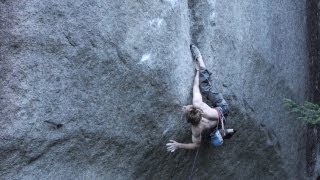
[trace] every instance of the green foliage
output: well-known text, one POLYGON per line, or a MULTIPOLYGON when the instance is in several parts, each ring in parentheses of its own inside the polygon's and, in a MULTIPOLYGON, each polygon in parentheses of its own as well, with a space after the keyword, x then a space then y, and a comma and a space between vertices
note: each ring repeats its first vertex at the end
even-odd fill
POLYGON ((298 119, 299 119, 306 123, 314 125, 319 124, 320 124, 320 106, 316 104, 309 102, 306 101, 303 105, 299 105, 291 100, 292 99, 285 99, 284 102, 285 106, 289 108, 291 111, 292 112, 298 115, 298 119))

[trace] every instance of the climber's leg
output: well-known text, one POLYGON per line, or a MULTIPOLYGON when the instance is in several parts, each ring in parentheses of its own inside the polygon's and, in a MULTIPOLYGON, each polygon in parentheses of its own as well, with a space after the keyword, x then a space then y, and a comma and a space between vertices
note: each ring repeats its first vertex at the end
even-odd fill
POLYGON ((206 97, 207 97, 209 92, 210 92, 211 88, 211 84, 209 79, 211 74, 210 72, 206 70, 206 66, 205 65, 201 54, 199 50, 195 45, 191 44, 190 47, 191 52, 194 60, 197 64, 197 69, 200 66, 200 74, 199 79, 200 83, 199 87, 202 94, 203 95, 206 97))
POLYGON ((211 71, 210 73, 207 69, 201 68, 200 69, 200 73, 199 77, 200 83, 200 90, 203 95, 204 96, 211 102, 213 107, 215 107, 226 117, 229 112, 229 106, 228 104, 223 97, 224 96, 220 93, 214 92, 212 85, 210 81, 211 71))
POLYGON ((199 82, 200 80, 200 88, 201 94, 211 101, 212 105, 218 109, 223 115, 227 115, 229 111, 229 107, 227 103, 224 99, 221 93, 214 92, 212 86, 211 82, 211 78, 210 78, 212 73, 206 69, 206 67, 201 54, 198 48, 194 45, 190 45, 191 52, 193 56, 194 60, 195 60, 199 63, 200 69, 199 82))

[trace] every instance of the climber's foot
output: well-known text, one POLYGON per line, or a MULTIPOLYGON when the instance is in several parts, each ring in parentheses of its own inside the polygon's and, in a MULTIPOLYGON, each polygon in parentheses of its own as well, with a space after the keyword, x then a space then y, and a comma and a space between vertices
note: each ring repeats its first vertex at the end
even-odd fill
POLYGON ((193 57, 193 58, 196 62, 200 57, 202 57, 200 52, 198 48, 193 44, 191 44, 190 47, 191 53, 193 57))
POLYGON ((223 138, 224 139, 230 139, 237 131, 233 129, 226 129, 226 132, 223 138))
POLYGON ((194 61, 194 62, 198 63, 196 65, 196 69, 199 70, 201 66, 201 68, 206 68, 206 67, 203 60, 202 56, 199 49, 193 44, 191 44, 190 47, 191 53, 193 57, 194 61))

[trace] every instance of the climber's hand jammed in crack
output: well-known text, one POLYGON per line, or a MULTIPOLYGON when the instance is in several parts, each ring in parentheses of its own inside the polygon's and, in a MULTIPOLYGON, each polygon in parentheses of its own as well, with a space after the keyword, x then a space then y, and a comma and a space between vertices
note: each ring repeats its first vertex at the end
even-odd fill
MULTIPOLYGON (((218 123, 218 119, 222 117, 222 115, 226 116, 229 111, 229 107, 223 97, 221 93, 214 92, 210 81, 210 77, 211 73, 207 70, 200 52, 198 48, 194 45, 190 46, 195 63, 196 74, 194 79, 193 88, 193 94, 192 105, 187 105, 182 108, 184 113, 186 117, 187 122, 191 124, 192 138, 192 143, 180 143, 173 140, 166 144, 168 151, 173 152, 177 149, 181 148, 186 149, 194 149, 199 147, 201 142, 201 135, 204 130, 208 130, 212 129, 216 127, 218 123), (201 99, 203 94, 212 103, 213 109, 201 99)), ((236 132, 232 129, 225 129, 221 134, 226 138, 229 138, 236 132)))

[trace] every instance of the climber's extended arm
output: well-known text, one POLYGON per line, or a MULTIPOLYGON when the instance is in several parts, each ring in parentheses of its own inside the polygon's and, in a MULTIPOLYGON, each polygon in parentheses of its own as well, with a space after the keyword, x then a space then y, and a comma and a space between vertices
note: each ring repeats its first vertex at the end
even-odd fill
POLYGON ((187 149, 194 149, 199 147, 200 145, 201 144, 195 143, 187 143, 189 144, 182 143, 178 143, 178 148, 187 149))
POLYGON ((175 150, 180 148, 185 149, 194 149, 199 147, 200 146, 201 138, 199 137, 200 138, 195 138, 193 135, 192 138, 193 143, 180 143, 173 140, 170 140, 171 143, 170 143, 165 144, 167 145, 167 150, 171 152, 174 152, 175 150))
POLYGON ((203 102, 202 99, 202 97, 199 86, 199 70, 197 70, 196 73, 194 80, 193 89, 193 105, 195 105, 203 102))

